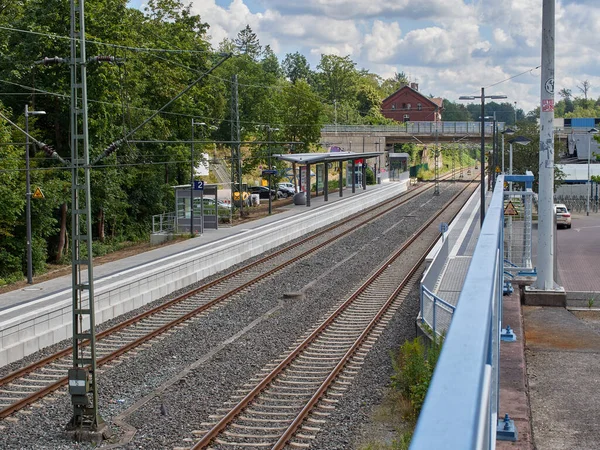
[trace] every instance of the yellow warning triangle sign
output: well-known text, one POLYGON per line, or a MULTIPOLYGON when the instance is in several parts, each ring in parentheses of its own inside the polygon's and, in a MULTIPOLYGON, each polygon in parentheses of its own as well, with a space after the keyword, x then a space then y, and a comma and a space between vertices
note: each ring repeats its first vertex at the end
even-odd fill
POLYGON ((515 208, 511 201, 509 201, 506 206, 504 211, 504 215, 508 215, 512 216, 519 215, 518 211, 515 208))
POLYGON ((33 199, 43 199, 44 197, 44 195, 41 190, 40 187, 36 187, 36 188, 32 196, 33 199))

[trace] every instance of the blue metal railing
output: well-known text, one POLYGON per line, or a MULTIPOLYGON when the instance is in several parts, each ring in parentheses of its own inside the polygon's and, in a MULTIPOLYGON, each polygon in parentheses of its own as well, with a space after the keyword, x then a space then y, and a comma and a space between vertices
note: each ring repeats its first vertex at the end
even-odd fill
POLYGON ((498 412, 499 382, 499 351, 501 314, 503 262, 503 176, 499 176, 459 299, 457 308, 454 313, 413 438, 410 450, 452 449, 495 449, 498 412))

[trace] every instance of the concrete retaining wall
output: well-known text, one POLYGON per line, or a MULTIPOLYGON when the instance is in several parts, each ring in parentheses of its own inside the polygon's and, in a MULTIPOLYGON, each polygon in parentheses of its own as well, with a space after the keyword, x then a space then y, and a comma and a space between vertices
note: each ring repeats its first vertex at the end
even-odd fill
MULTIPOLYGON (((301 214, 217 241, 213 245, 196 248, 133 268, 116 275, 110 275, 94 281, 95 297, 96 325, 140 307, 252 257, 365 209, 406 190, 406 183, 390 183, 381 189, 345 199, 313 209, 301 214)), ((55 293, 41 299, 0 312, 0 367, 72 336, 71 287, 63 291, 55 293), (16 308, 23 311, 16 317, 3 320, 3 315, 10 311, 14 314, 16 308), (41 302, 49 306, 37 307, 41 302)))

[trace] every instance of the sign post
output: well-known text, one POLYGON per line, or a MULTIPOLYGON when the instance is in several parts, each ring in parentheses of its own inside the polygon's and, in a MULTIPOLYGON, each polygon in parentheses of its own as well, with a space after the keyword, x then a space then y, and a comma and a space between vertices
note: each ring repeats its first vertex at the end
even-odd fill
MULTIPOLYGON (((201 181, 193 180, 193 191, 200 191, 200 213, 201 217, 200 228, 200 233, 203 234, 204 228, 204 206, 203 197, 205 181, 201 181)), ((191 217, 191 231, 193 235, 193 227, 194 225, 193 220, 194 196, 192 196, 191 203, 192 212, 191 217)))

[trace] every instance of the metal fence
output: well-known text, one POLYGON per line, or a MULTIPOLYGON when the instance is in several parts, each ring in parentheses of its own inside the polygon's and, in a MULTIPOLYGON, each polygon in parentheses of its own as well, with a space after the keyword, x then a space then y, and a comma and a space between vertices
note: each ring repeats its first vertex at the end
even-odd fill
POLYGON ((449 243, 448 239, 444 239, 443 243, 429 266, 424 273, 420 285, 420 310, 418 319, 422 325, 429 327, 434 335, 441 336, 447 333, 455 307, 438 296, 434 294, 436 289, 436 285, 444 269, 449 253, 449 243))
POLYGON ((532 259, 532 223, 534 206, 533 203, 534 193, 530 190, 524 191, 504 191, 504 209, 505 213, 504 220, 505 231, 504 242, 504 253, 505 269, 511 273, 522 272, 530 272, 533 270, 532 259))
POLYGON ((176 212, 171 212, 152 216, 152 234, 167 233, 173 233, 176 227, 176 212))
MULTIPOLYGON (((571 213, 583 213, 587 211, 587 195, 554 195, 554 203, 560 203, 564 204, 571 213)), ((598 213, 600 208, 600 202, 597 195, 593 195, 595 196, 590 196, 589 205, 589 210, 594 213, 598 213)))
MULTIPOLYGON (((320 132, 325 133, 391 133, 414 134, 428 134, 433 135, 437 133, 446 135, 450 134, 463 135, 479 135, 481 132, 481 122, 476 122, 425 121, 421 122, 407 122, 396 125, 325 125, 320 132)), ((492 136, 493 122, 484 122, 484 131, 485 135, 492 136)), ((497 123, 499 131, 504 131, 505 123, 497 123)))
POLYGON ((495 448, 498 413, 499 379, 499 353, 503 263, 502 259, 504 231, 503 222, 503 176, 499 176, 458 302, 416 428, 410 448, 414 450, 495 448))

